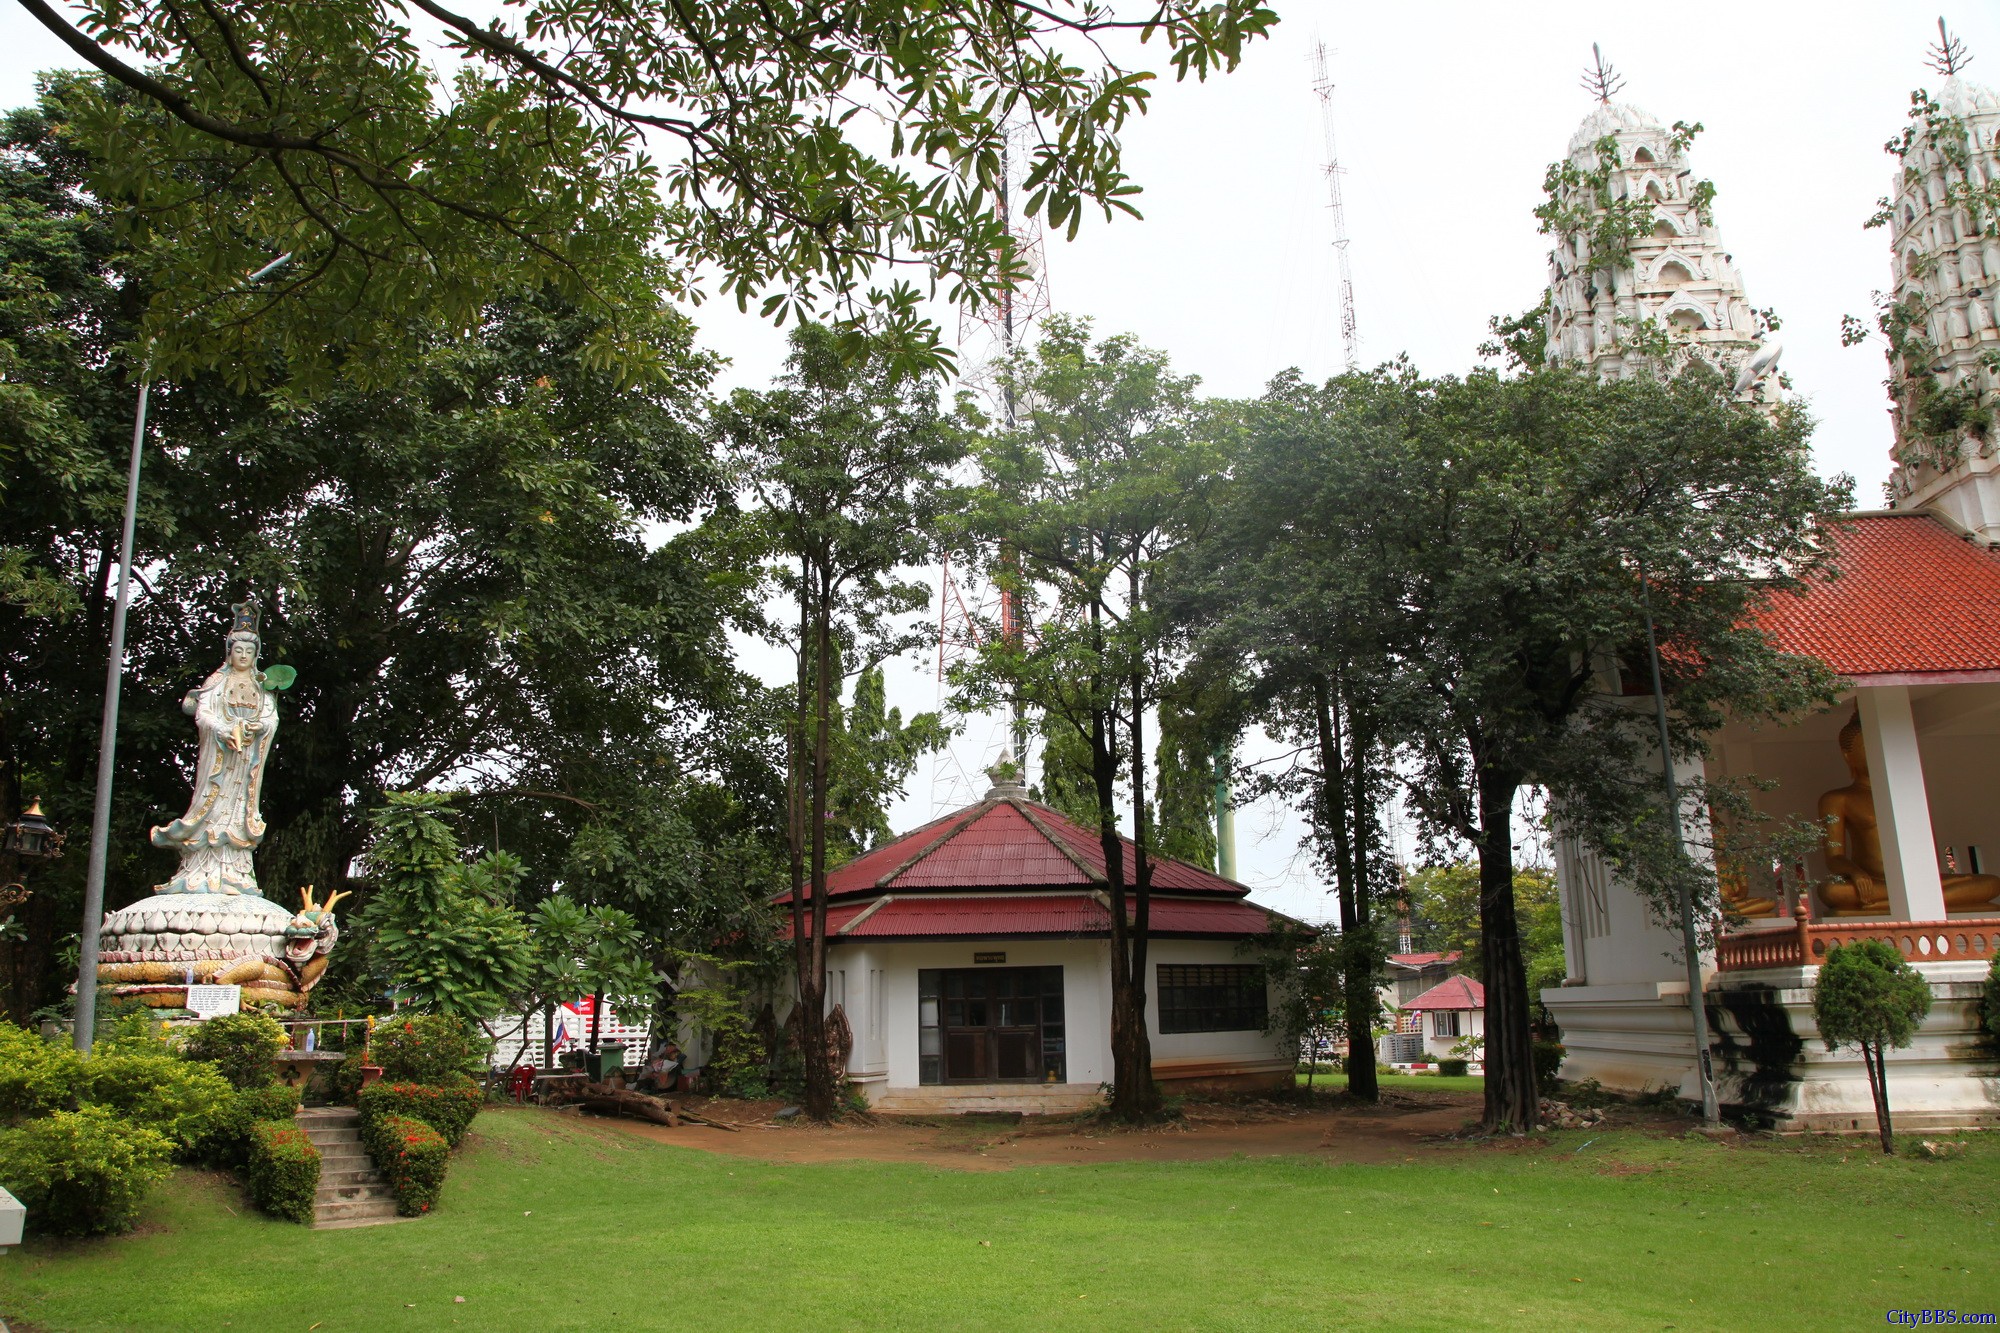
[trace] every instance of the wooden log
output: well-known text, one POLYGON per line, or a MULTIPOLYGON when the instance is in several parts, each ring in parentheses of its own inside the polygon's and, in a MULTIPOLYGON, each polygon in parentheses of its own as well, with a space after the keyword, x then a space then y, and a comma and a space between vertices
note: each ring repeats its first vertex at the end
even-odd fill
POLYGON ((585 1108, 603 1114, 618 1116, 627 1115, 678 1128, 679 1119, 669 1107, 658 1098, 612 1086, 605 1083, 589 1083, 582 1089, 581 1100, 585 1108))

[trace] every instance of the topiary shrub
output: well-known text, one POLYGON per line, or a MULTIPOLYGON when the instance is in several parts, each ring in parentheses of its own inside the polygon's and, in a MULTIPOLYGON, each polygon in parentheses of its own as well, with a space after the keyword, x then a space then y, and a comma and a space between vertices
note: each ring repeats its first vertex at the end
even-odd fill
POLYGON ((347 1105, 354 1105, 365 1080, 364 1068, 367 1058, 362 1049, 356 1048, 348 1051, 331 1074, 332 1093, 335 1101, 347 1105))
POLYGON ((1982 999, 1982 1018, 1987 1035, 1996 1045, 2000 1045, 2000 955, 1996 955, 1989 970, 1982 999))
POLYGON ((78 1092, 79 1102, 106 1107, 127 1122, 155 1129, 174 1142, 178 1152, 185 1154, 208 1134, 212 1121, 236 1095, 227 1081, 209 1065, 180 1058, 161 1047, 151 1050, 129 1045, 104 1053, 94 1052, 83 1060, 78 1092))
POLYGON ((253 1124, 249 1133, 245 1180, 251 1199, 260 1209, 275 1216, 305 1224, 312 1223, 321 1170, 320 1153, 303 1128, 287 1122, 263 1121, 253 1124))
POLYGON ((58 1110, 0 1134, 0 1183, 27 1207, 27 1227, 33 1234, 79 1236, 123 1231, 130 1229, 147 1194, 170 1175, 175 1143, 157 1130, 124 1122, 107 1107, 87 1106, 75 1111, 58 1110))
POLYGON ((54 1042, 7 1022, 0 1022, 0 1120, 11 1121, 45 1115, 57 1110, 75 1109, 82 1074, 82 1059, 68 1042, 54 1042))
POLYGON ((449 1147, 444 1137, 427 1123, 410 1117, 390 1114, 363 1125, 363 1139, 377 1168, 388 1178, 397 1199, 399 1214, 416 1217, 431 1210, 437 1203, 447 1171, 449 1147))
POLYGON ((240 1089, 266 1085, 276 1081, 275 1059, 288 1043, 283 1025, 266 1014, 248 1011, 211 1018, 187 1030, 180 1048, 186 1058, 212 1064, 230 1084, 240 1089))
POLYGON ((1885 1064, 1885 1050, 1909 1046, 1923 1017, 1928 1013, 1934 998, 1928 982, 1912 968, 1893 944, 1880 940, 1865 939, 1830 947, 1819 970, 1813 997, 1814 1020, 1829 1052, 1846 1043, 1856 1046, 1861 1054, 1874 1101, 1882 1152, 1893 1155, 1894 1143, 1885 1064))
POLYGON ((266 1122, 291 1123, 302 1101, 298 1088, 278 1083, 237 1090, 208 1118, 201 1135, 192 1148, 191 1157, 218 1167, 240 1170, 247 1165, 252 1131, 256 1125, 266 1122))
POLYGON ((439 1132, 452 1148, 462 1141, 484 1100, 483 1090, 468 1078, 448 1086, 404 1082, 376 1084, 361 1091, 356 1101, 364 1124, 390 1116, 402 1116, 423 1121, 439 1132))
POLYGON ((372 1062, 383 1070, 383 1081, 434 1084, 447 1084, 481 1070, 489 1045, 484 1036, 458 1018, 444 1015, 414 1015, 392 1018, 377 1025, 368 1041, 372 1062))

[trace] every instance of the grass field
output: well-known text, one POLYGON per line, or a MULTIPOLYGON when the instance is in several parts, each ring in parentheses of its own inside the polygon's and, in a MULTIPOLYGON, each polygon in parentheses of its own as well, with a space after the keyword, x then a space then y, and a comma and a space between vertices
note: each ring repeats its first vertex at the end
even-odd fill
MULTIPOLYGON (((1470 1075, 1447 1077, 1436 1075, 1390 1074, 1378 1076, 1379 1086, 1385 1090, 1424 1092, 1458 1092, 1483 1093, 1484 1086, 1483 1077, 1470 1075)), ((1325 1089, 1346 1089, 1347 1075, 1320 1073, 1312 1076, 1312 1087, 1325 1089)), ((1297 1084, 1302 1087, 1307 1086, 1308 1076, 1302 1073, 1295 1076, 1297 1084)))
POLYGON ((1397 1166, 1328 1165, 1304 1158, 1078 1165, 979 1172, 906 1164, 778 1165, 663 1146, 537 1109, 487 1113, 455 1164, 440 1211, 418 1222, 320 1233, 254 1216, 224 1179, 190 1171, 161 1193, 135 1236, 87 1243, 34 1243, 0 1261, 0 1312, 31 1329, 307 1333, 389 1330, 778 1329, 1826 1329, 1883 1327, 1890 1308, 2000 1311, 1999 1136, 1975 1136, 1961 1160, 1884 1159, 1861 1140, 1731 1146, 1623 1131, 1563 1133, 1520 1146, 1438 1145, 1397 1166))

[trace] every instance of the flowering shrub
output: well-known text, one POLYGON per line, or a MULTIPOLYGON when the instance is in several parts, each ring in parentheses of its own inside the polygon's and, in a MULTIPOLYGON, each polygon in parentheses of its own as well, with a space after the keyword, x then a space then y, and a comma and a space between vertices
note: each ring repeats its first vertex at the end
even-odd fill
POLYGON ((75 1111, 58 1110, 0 1134, 0 1183, 27 1207, 27 1228, 38 1234, 77 1236, 129 1230, 147 1193, 169 1176, 175 1144, 167 1136, 141 1125, 127 1124, 106 1107, 87 1106, 75 1111))
POLYGON ((443 1136, 423 1121, 390 1113, 363 1123, 362 1137, 378 1169, 387 1177, 396 1196, 399 1214, 415 1217, 431 1210, 438 1201, 447 1170, 449 1147, 443 1136))
POLYGON ((356 1100, 364 1126, 373 1120, 392 1115, 414 1118, 431 1126, 454 1148, 462 1141, 483 1102, 483 1090, 471 1080, 463 1079, 453 1084, 441 1085, 408 1082, 378 1083, 361 1091, 356 1100))
POLYGON ((252 1125, 248 1137, 248 1163, 245 1177, 250 1196, 260 1209, 273 1215, 304 1224, 312 1223, 321 1170, 320 1154, 304 1129, 286 1121, 261 1121, 252 1125))
POLYGON ((378 1023, 368 1042, 372 1062, 383 1069, 383 1080, 445 1085, 480 1068, 489 1047, 483 1036, 460 1019, 445 1015, 412 1015, 407 1017, 393 1016, 378 1023))

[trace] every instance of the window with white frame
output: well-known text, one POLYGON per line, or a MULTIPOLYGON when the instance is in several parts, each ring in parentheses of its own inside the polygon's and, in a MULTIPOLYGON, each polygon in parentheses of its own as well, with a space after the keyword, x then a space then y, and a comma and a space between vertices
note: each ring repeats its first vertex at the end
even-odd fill
POLYGON ((1432 1012, 1432 1035, 1436 1037, 1448 1037, 1455 1038, 1460 1036, 1459 1012, 1454 1010, 1438 1010, 1432 1012))

